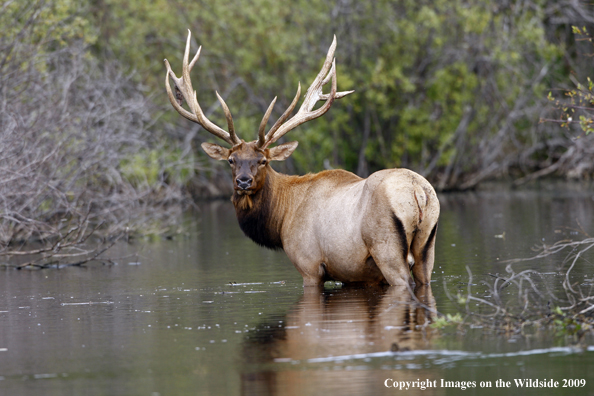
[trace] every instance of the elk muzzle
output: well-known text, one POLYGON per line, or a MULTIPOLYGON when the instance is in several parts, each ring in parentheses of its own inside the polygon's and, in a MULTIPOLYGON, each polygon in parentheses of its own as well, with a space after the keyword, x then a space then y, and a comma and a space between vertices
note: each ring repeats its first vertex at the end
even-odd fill
POLYGON ((235 184, 236 182, 237 189, 243 192, 245 191, 246 192, 252 187, 253 179, 251 176, 247 175, 241 175, 235 179, 235 184))

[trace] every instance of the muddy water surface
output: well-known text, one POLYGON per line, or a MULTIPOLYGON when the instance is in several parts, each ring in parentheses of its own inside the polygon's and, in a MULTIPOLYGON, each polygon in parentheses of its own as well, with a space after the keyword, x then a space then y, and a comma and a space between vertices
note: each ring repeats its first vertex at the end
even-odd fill
MULTIPOLYGON (((460 309, 444 290, 466 290, 471 271, 474 281, 505 273, 505 259, 534 256, 533 247, 565 238, 583 239, 582 231, 594 233, 594 192, 582 186, 550 185, 537 189, 514 191, 499 188, 477 193, 441 195, 442 215, 438 233, 435 271, 431 286, 417 290, 415 296, 399 288, 368 289, 328 288, 322 292, 302 289, 301 278, 283 253, 261 249, 241 234, 229 202, 201 206, 200 213, 192 214, 188 233, 169 240, 136 242, 116 248, 117 265, 92 264, 85 268, 35 271, 0 271, 0 395, 311 395, 424 394, 495 394, 520 392, 516 380, 538 380, 544 388, 530 388, 520 393, 555 395, 573 391, 562 385, 576 385, 575 394, 594 392, 594 348, 573 348, 573 339, 559 335, 496 335, 472 328, 461 334, 453 330, 436 332, 424 326, 437 318, 432 310, 454 314, 460 309)), ((563 255, 517 264, 517 269, 533 268, 549 275, 551 285, 560 285, 563 255)), ((594 276, 593 266, 584 261, 574 273, 587 280, 594 276)), ((474 292, 483 297, 489 291, 478 286, 474 292)))

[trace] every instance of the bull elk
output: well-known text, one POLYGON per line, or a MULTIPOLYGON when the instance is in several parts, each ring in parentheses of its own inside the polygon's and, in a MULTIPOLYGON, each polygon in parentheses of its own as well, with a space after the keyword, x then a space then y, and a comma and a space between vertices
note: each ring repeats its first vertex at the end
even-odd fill
POLYGON ((232 169, 234 188, 232 199, 240 227, 246 235, 258 244, 273 249, 283 249, 302 276, 304 286, 320 285, 329 280, 351 283, 403 285, 429 283, 434 263, 434 246, 440 207, 435 191, 426 179, 414 172, 404 169, 381 170, 364 179, 345 170, 329 170, 302 176, 291 176, 276 172, 270 165, 270 161, 281 161, 287 159, 299 145, 296 141, 269 147, 294 128, 327 112, 335 100, 354 92, 337 92, 335 58, 336 36, 332 42, 321 70, 307 91, 303 103, 295 115, 289 119, 300 97, 301 89, 300 83, 292 103, 266 134, 266 126, 276 100, 272 101, 260 123, 257 141, 245 142, 236 135, 231 114, 224 100, 216 93, 227 120, 228 132, 216 125, 205 116, 199 104, 190 79, 190 72, 199 58, 200 47, 193 59, 189 61, 191 33, 189 31, 182 66, 182 77, 177 78, 168 61, 164 60, 167 71, 165 83, 170 102, 179 113, 230 145, 230 149, 211 143, 203 143, 202 148, 212 159, 228 161, 232 169), (331 81, 331 92, 324 95, 321 87, 331 81), (321 107, 313 109, 317 101, 325 101, 321 107), (170 77, 175 83, 175 95, 170 85, 170 77), (187 103, 189 111, 182 107, 183 100, 187 103))

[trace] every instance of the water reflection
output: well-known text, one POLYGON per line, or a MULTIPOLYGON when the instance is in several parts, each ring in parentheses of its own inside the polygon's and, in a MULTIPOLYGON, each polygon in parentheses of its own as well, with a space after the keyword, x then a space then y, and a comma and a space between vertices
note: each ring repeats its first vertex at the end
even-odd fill
POLYGON ((344 390, 351 394, 375 394, 387 391, 384 382, 389 378, 400 381, 436 380, 435 373, 422 369, 413 371, 387 370, 371 365, 365 369, 352 369, 350 358, 360 358, 362 354, 391 351, 396 357, 400 352, 421 349, 430 349, 432 332, 428 326, 435 317, 435 300, 430 286, 418 287, 413 294, 405 287, 392 286, 379 288, 347 288, 321 291, 316 288, 305 288, 302 298, 288 313, 280 326, 278 317, 261 322, 255 332, 245 338, 243 352, 246 370, 241 377, 242 394, 249 395, 302 394, 312 394, 323 385, 324 389, 344 390), (315 365, 320 362, 331 362, 333 367, 315 365))

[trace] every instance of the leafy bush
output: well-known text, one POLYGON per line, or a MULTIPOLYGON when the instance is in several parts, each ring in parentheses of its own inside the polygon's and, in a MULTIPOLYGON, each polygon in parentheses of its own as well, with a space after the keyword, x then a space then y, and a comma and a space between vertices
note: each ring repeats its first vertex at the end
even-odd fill
MULTIPOLYGON (((79 260, 95 256, 103 247, 84 249, 85 242, 101 225, 102 237, 112 238, 135 229, 147 219, 143 209, 156 185, 137 187, 122 174, 121 163, 147 147, 148 129, 153 117, 152 107, 141 87, 114 62, 100 62, 88 53, 88 47, 95 39, 87 19, 82 16, 85 10, 76 6, 74 1, 48 1, 5 2, 1 7, 0 26, 4 34, 0 38, 0 167, 0 256, 28 256, 30 252, 43 253, 33 259, 39 265, 44 265, 54 259, 63 260, 67 257, 79 260), (32 240, 38 242, 41 247, 22 251, 19 244, 32 240)), ((170 195, 169 199, 181 199, 170 195)))
MULTIPOLYGON (((93 12, 99 30, 98 53, 114 55, 124 63, 142 71, 141 80, 157 92, 155 99, 167 113, 165 119, 179 122, 179 133, 188 127, 170 108, 162 88, 164 71, 161 59, 168 57, 174 68, 180 65, 187 28, 193 30, 194 51, 200 43, 203 47, 202 55, 193 75, 199 100, 219 125, 225 125, 223 114, 215 99, 214 90, 221 92, 234 114, 240 136, 247 140, 254 139, 261 118, 270 100, 278 94, 279 99, 272 118, 281 114, 292 98, 298 81, 308 84, 318 70, 333 34, 338 38, 337 60, 339 89, 355 89, 356 93, 336 103, 327 115, 291 133, 287 138, 300 140, 301 147, 287 166, 294 172, 316 171, 328 166, 343 167, 364 175, 381 168, 399 166, 409 167, 427 176, 439 189, 470 188, 486 178, 510 174, 522 175, 544 166, 535 157, 551 158, 544 141, 559 139, 560 135, 551 126, 537 123, 546 104, 544 97, 549 87, 565 76, 563 57, 568 36, 564 29, 568 22, 587 19, 591 12, 587 6, 548 1, 508 1, 495 4, 485 0, 428 1, 324 2, 298 1, 289 5, 268 0, 220 2, 209 0, 181 3, 162 0, 153 2, 112 0, 98 3, 93 12)), ((208 134, 198 133, 198 140, 210 138, 208 134)))

